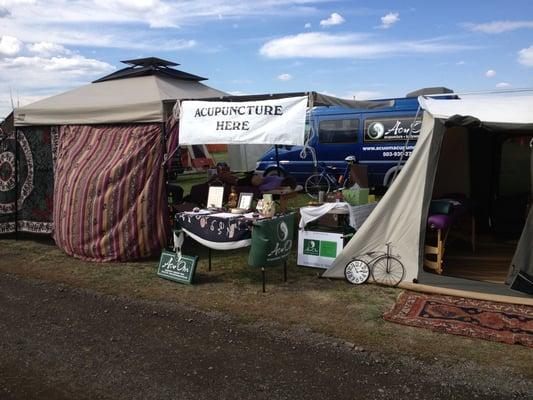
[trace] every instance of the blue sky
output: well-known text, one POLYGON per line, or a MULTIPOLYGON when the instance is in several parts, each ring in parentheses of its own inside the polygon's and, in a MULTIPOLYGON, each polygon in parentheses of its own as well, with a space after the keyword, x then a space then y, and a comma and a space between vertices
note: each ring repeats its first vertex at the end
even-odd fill
POLYGON ((426 86, 446 86, 459 92, 533 87, 533 2, 526 0, 498 1, 402 1, 264 0, 260 1, 194 0, 0 0, 0 117, 10 111, 10 92, 21 105, 79 86, 122 67, 120 60, 150 56, 156 56, 180 63, 179 69, 209 78, 205 83, 220 90, 235 94, 246 94, 314 90, 342 97, 363 99, 404 96, 407 92, 426 86))

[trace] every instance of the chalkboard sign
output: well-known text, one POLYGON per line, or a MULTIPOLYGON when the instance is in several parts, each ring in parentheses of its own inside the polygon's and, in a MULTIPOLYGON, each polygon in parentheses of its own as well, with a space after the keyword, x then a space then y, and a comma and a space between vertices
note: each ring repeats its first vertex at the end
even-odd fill
POLYGON ((192 284, 197 264, 198 258, 197 256, 189 256, 181 254, 179 255, 171 251, 163 250, 160 260, 157 274, 159 277, 175 281, 181 283, 192 284))

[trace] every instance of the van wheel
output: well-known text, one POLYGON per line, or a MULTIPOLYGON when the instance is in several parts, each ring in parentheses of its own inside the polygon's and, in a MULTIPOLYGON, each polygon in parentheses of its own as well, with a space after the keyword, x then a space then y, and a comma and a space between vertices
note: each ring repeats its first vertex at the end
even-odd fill
POLYGON ((273 168, 266 171, 263 176, 265 177, 270 176, 278 176, 285 177, 285 173, 282 169, 274 168, 273 168), (279 175, 278 173, 279 170, 279 175))

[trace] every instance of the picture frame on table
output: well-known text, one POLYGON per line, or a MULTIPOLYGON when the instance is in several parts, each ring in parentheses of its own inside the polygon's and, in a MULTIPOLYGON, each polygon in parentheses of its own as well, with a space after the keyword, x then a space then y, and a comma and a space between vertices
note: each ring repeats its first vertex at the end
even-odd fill
POLYGON ((238 208, 240 209, 247 210, 251 209, 252 205, 253 197, 253 193, 240 193, 238 203, 238 208))
POLYGON ((207 208, 222 208, 223 204, 224 191, 224 187, 222 186, 210 186, 209 189, 207 203, 207 208))

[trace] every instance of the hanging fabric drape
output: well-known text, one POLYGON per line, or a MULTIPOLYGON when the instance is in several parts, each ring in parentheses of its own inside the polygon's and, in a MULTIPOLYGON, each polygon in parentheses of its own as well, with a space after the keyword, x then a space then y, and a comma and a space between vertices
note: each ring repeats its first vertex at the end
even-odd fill
POLYGON ((162 164, 163 153, 160 124, 143 125, 101 126, 63 126, 61 130, 54 189, 54 205, 55 241, 66 253, 79 258, 94 261, 122 261, 138 259, 158 253, 166 242, 166 213, 162 164))

